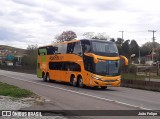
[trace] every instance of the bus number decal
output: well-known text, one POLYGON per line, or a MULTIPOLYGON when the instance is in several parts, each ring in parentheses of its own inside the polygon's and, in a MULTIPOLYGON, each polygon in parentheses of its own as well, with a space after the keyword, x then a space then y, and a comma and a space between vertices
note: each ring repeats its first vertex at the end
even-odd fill
POLYGON ((52 57, 51 55, 49 59, 52 60, 62 60, 63 58, 63 56, 61 56, 53 55, 52 57))

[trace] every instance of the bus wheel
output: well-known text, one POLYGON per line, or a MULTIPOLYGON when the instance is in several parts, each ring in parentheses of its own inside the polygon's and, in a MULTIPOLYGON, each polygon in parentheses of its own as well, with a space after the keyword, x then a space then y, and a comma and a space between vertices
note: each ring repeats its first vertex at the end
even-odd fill
POLYGON ((43 74, 43 81, 46 82, 47 80, 46 76, 47 75, 43 74))
POLYGON ((70 84, 73 86, 77 86, 77 82, 75 76, 71 76, 70 84))
POLYGON ((101 86, 101 89, 105 90, 107 87, 108 86, 101 86))
POLYGON ((46 75, 46 81, 51 82, 48 72, 46 75))
POLYGON ((78 85, 79 87, 83 87, 84 85, 83 84, 83 80, 81 76, 79 79, 78 77, 78 85))

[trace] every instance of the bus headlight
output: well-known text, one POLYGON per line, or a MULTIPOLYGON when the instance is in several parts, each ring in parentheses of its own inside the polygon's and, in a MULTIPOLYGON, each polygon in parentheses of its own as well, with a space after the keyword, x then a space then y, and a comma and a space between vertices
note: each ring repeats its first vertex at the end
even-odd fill
POLYGON ((121 80, 121 78, 120 78, 116 80, 121 80))
POLYGON ((100 80, 101 78, 91 75, 91 77, 97 80, 100 80))

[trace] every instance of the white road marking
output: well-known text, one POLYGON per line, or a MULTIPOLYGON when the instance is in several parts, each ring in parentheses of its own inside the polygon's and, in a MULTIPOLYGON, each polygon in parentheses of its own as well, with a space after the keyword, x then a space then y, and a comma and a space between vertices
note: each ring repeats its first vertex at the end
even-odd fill
POLYGON ((6 77, 15 79, 28 82, 33 83, 38 85, 47 86, 48 87, 57 89, 69 92, 76 93, 77 94, 86 96, 94 98, 105 101, 113 102, 124 105, 132 107, 137 108, 144 110, 152 110, 154 109, 144 108, 146 107, 141 107, 134 105, 122 102, 110 99, 106 98, 100 97, 93 95, 88 94, 80 92, 67 89, 61 88, 56 86, 52 86, 45 84, 35 82, 26 80, 20 78, 14 77, 4 75, 2 76, 6 76, 6 77))

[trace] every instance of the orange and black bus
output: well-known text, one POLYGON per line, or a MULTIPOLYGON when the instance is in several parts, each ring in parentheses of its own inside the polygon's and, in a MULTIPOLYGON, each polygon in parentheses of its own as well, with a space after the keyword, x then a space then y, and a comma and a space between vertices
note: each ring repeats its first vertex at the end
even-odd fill
POLYGON ((54 80, 58 81, 67 82, 74 86, 78 86, 81 87, 85 86, 96 87, 100 87, 104 89, 108 86, 119 86, 121 81, 120 68, 120 58, 124 59, 127 66, 128 62, 127 58, 123 56, 119 56, 118 50, 116 44, 112 42, 99 40, 87 39, 83 39, 81 40, 75 40, 58 43, 51 45, 40 47, 38 49, 37 73, 37 77, 42 78, 44 82, 45 81, 49 81, 54 80))

